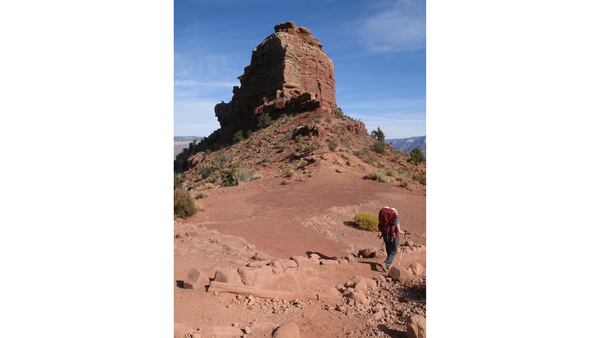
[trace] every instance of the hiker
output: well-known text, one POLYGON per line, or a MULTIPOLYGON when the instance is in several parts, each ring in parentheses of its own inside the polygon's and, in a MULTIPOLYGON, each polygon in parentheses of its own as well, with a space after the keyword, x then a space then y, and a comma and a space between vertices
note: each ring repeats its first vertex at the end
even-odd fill
POLYGON ((387 271, 392 264, 398 248, 399 232, 399 226, 400 222, 398 216, 397 209, 386 206, 379 211, 379 230, 381 233, 379 238, 383 238, 387 254, 387 257, 385 261, 382 265, 384 271, 387 271))

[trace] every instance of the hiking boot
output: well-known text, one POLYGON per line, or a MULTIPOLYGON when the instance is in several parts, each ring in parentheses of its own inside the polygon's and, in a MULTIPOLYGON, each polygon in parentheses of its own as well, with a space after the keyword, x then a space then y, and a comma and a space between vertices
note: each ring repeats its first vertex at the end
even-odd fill
POLYGON ((385 263, 383 263, 382 266, 384 272, 387 272, 389 268, 389 267, 390 266, 385 263))

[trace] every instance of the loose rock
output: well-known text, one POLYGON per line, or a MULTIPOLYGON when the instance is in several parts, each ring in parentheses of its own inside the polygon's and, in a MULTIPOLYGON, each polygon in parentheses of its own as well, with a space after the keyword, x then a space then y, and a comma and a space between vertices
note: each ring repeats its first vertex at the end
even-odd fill
POLYGON ((300 336, 300 330, 297 324, 293 322, 288 322, 278 327, 273 334, 273 338, 299 338, 300 336))

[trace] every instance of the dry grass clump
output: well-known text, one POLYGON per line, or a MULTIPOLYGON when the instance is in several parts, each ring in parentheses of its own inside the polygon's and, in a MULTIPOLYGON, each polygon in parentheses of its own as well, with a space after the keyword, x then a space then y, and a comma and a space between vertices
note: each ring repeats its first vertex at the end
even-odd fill
POLYGON ((286 166, 282 168, 282 175, 285 177, 291 177, 294 173, 294 169, 290 166, 286 166))
POLYGON ((356 214, 353 220, 355 222, 359 229, 369 231, 378 232, 378 222, 379 224, 378 216, 371 212, 365 211, 360 213, 356 214))
POLYGON ((211 189, 215 188, 215 185, 212 183, 205 183, 203 184, 197 188, 198 191, 202 191, 211 189))
POLYGON ((176 217, 180 217, 182 218, 189 217, 196 213, 198 209, 189 193, 185 190, 179 188, 174 190, 174 213, 176 217))
POLYGON ((384 172, 379 171, 377 172, 372 172, 363 177, 365 178, 363 179, 368 179, 373 180, 378 182, 387 183, 392 181, 394 179, 391 177, 386 175, 384 172))

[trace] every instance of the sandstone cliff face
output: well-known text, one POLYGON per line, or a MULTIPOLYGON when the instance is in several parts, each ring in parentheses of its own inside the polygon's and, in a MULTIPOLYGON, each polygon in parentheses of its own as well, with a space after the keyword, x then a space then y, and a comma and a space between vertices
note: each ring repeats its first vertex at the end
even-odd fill
POLYGON ((275 25, 275 32, 260 43, 253 51, 250 65, 245 68, 243 75, 239 76, 240 86, 234 86, 232 100, 228 103, 221 102, 215 106, 215 113, 222 128, 232 130, 255 128, 259 116, 266 113, 275 118, 284 113, 297 113, 320 109, 324 111, 329 111, 336 106, 334 70, 332 61, 322 49, 322 45, 307 28, 297 26, 292 22, 275 25))

